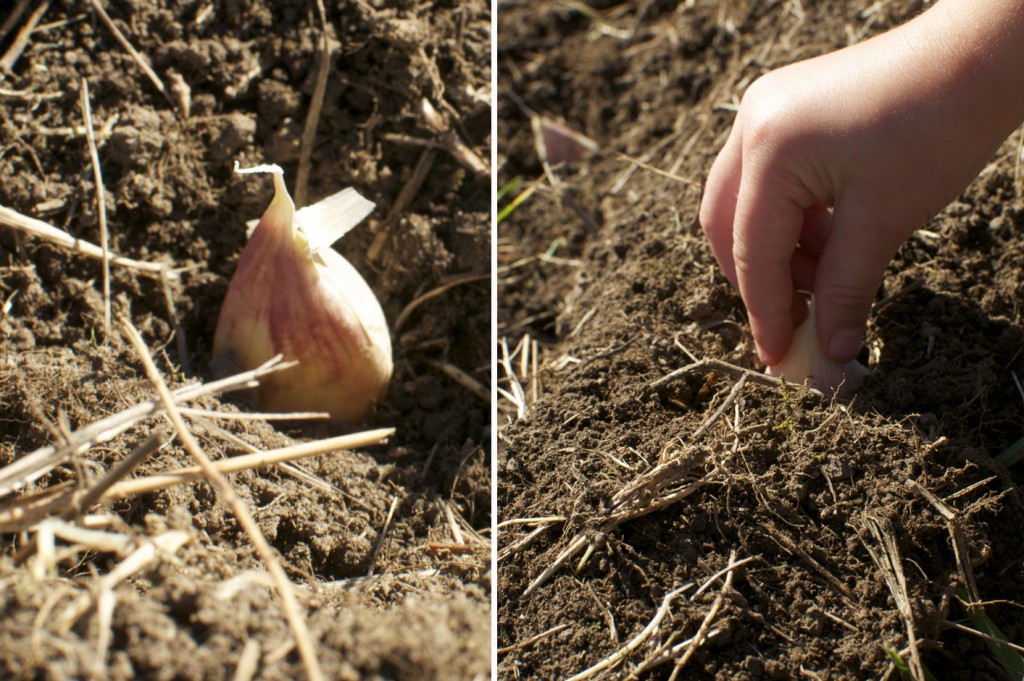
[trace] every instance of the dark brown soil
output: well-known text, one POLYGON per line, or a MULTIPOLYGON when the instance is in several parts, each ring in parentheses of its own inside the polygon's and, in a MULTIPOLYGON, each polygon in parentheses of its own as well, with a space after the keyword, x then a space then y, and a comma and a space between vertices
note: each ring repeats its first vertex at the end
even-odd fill
MULTIPOLYGON (((730 591, 719 581, 693 601, 694 587, 676 599, 658 629, 611 672, 624 679, 663 645, 693 638, 721 594, 711 635, 678 672, 681 679, 897 678, 885 649, 907 652, 908 633, 886 581, 868 551, 882 552, 868 527, 874 518, 892 537, 925 667, 938 679, 1009 679, 981 638, 952 629, 950 622, 973 626, 952 593, 971 571, 986 613, 1010 641, 1024 644, 1024 536, 1021 462, 1003 468, 993 459, 1024 436, 1024 396, 1014 380, 1024 377, 1024 182, 1014 171, 1021 136, 1015 134, 962 196, 905 244, 887 273, 862 358, 874 371, 852 404, 838 404, 801 390, 745 384, 722 418, 695 436, 737 382, 723 373, 698 374, 655 390, 651 383, 697 356, 759 370, 741 300, 723 277, 695 222, 702 178, 724 142, 738 98, 753 79, 774 67, 835 49, 899 23, 923 8, 920 2, 864 2, 698 2, 602 3, 590 16, 569 7, 502 5, 499 17, 499 188, 520 175, 527 184, 542 175, 530 127, 530 112, 559 119, 602 144, 602 154, 558 174, 560 192, 547 182, 498 226, 499 337, 513 350, 525 339, 537 341, 536 370, 517 356, 499 386, 523 385, 529 407, 521 417, 507 398, 499 404, 499 522, 558 516, 564 520, 503 525, 499 543, 499 678, 567 678, 609 657, 648 626, 667 593, 692 581, 699 585, 728 564, 730 552, 753 560, 735 571, 730 591), (674 490, 699 477, 704 484, 681 500, 607 529, 615 495, 660 462, 674 466, 674 490), (947 523, 909 482, 913 481, 954 508, 967 550, 959 567, 947 523), (531 594, 526 589, 581 534, 594 549, 584 562, 583 549, 531 594), (632 167, 614 152, 621 152, 691 181, 684 182, 632 167), (548 528, 524 546, 517 543, 544 522, 548 528)), ((682 651, 642 677, 669 678, 682 651)))
MULTIPOLYGON (((415 308, 393 335, 395 372, 387 397, 363 425, 398 429, 386 446, 316 458, 301 465, 328 485, 328 492, 272 470, 230 476, 300 590, 320 661, 329 678, 474 678, 490 669, 490 405, 451 377, 451 366, 485 386, 490 385, 490 183, 445 150, 430 150, 427 179, 389 219, 427 146, 415 143, 438 138, 419 112, 424 97, 447 116, 456 135, 486 159, 490 142, 490 7, 485 2, 447 4, 328 2, 326 10, 335 48, 312 164, 310 202, 351 185, 378 205, 370 219, 337 245, 373 287, 392 325, 411 301, 457 277, 484 276, 452 287, 415 308), (393 500, 396 512, 370 580, 364 578, 393 500), (464 545, 456 545, 445 508, 466 521, 464 545), (377 239, 375 259, 365 255, 377 239)), ((245 222, 261 215, 273 192, 269 178, 233 176, 231 164, 280 163, 290 185, 296 177, 299 143, 315 82, 320 26, 315 2, 248 0, 210 3, 170 1, 104 2, 114 21, 167 84, 179 75, 191 92, 187 118, 155 89, 87 3, 52 0, 11 69, 0 77, 0 203, 98 244, 95 186, 79 106, 80 79, 88 78, 108 208, 111 250, 125 256, 190 268, 172 292, 181 327, 177 334, 159 281, 120 267, 112 270, 114 312, 129 315, 174 385, 211 378, 210 351, 218 310, 245 239, 245 222)), ((7 678, 86 678, 105 663, 109 679, 222 679, 234 676, 244 650, 256 645, 255 679, 301 679, 303 669, 273 590, 247 576, 261 567, 248 538, 205 483, 196 482, 96 509, 121 519, 115 529, 144 539, 170 526, 190 532, 196 541, 144 569, 117 588, 107 659, 95 659, 101 619, 93 606, 70 625, 60 615, 124 557, 102 552, 81 553, 36 577, 24 548, 31 537, 7 535, 0 560, 0 676, 7 678), (245 586, 232 596, 222 591, 234 579, 245 586)), ((0 236, 0 464, 7 464, 60 436, 154 395, 137 356, 120 336, 104 338, 99 264, 4 228, 0 236)), ((192 423, 206 451, 216 459, 242 451, 232 436, 263 449, 358 428, 196 420, 192 423)), ((111 465, 154 430, 172 434, 166 422, 150 420, 35 483, 44 488, 111 465)), ((8 54, 40 1, 5 3, 0 25, 16 4, 26 10, 0 37, 0 57, 8 54)), ((190 460, 175 440, 144 465, 145 474, 178 467, 190 460)), ((202 401, 206 408, 237 410, 245 406, 226 398, 202 401)))

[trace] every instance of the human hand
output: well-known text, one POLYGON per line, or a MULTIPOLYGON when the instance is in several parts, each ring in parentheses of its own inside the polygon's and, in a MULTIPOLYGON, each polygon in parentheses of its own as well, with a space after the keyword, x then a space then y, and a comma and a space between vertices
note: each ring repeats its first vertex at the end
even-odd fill
POLYGON ((718 261, 745 301, 760 359, 770 366, 785 357, 804 304, 794 291, 813 291, 816 300, 818 340, 834 362, 844 363, 857 355, 871 304, 888 263, 904 240, 963 190, 1024 115, 1024 1, 945 0, 907 24, 861 44, 773 71, 753 83, 746 91, 731 133, 708 175, 699 218, 718 261))

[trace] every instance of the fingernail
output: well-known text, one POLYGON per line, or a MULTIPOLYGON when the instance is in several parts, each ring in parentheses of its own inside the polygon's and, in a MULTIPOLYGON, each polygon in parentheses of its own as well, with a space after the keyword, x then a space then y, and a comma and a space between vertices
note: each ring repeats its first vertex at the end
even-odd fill
POLYGON ((842 362, 846 362, 854 358, 858 353, 860 349, 862 340, 862 332, 858 329, 843 329, 834 333, 831 338, 828 345, 828 354, 833 361, 842 362))

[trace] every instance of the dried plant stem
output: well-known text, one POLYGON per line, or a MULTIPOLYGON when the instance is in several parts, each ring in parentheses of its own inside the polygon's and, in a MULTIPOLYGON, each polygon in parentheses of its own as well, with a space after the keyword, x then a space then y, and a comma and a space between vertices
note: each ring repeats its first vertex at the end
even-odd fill
POLYGON ((644 643, 657 629, 662 621, 668 614, 671 604, 674 599, 693 586, 691 582, 670 592, 664 597, 661 605, 646 627, 623 647, 608 657, 589 668, 571 677, 568 681, 582 681, 591 677, 604 670, 616 665, 625 659, 644 643))
POLYGON ((428 364, 441 371, 454 381, 465 388, 482 401, 489 404, 491 400, 489 392, 482 384, 470 375, 457 367, 449 363, 428 360, 428 364))
POLYGON ((174 331, 179 358, 179 364, 183 373, 187 375, 192 374, 187 341, 184 328, 181 324, 174 300, 169 268, 163 268, 160 273, 160 278, 167 308, 174 331))
POLYGON ((23 215, 12 209, 0 205, 0 225, 19 230, 35 237, 49 241, 81 255, 96 259, 107 259, 112 264, 136 270, 158 278, 166 270, 168 279, 180 279, 180 272, 163 263, 145 262, 110 254, 104 255, 104 249, 94 244, 74 237, 62 230, 40 220, 23 215))
POLYGON ((163 446, 165 441, 161 433, 153 433, 150 437, 134 449, 131 453, 112 468, 104 478, 84 492, 74 494, 71 501, 71 508, 65 513, 65 517, 82 513, 106 495, 113 486, 128 475, 146 459, 163 446))
POLYGON ((424 150, 417 162, 412 175, 401 189, 384 222, 367 252, 366 257, 371 262, 376 261, 388 238, 390 230, 398 221, 402 213, 419 190, 429 173, 437 154, 436 150, 428 148, 424 150))
POLYGON ((500 550, 497 555, 497 561, 500 562, 507 558, 508 556, 523 550, 532 543, 548 529, 551 527, 551 524, 542 524, 522 538, 510 545, 500 550))
POLYGON ((0 81, 11 70, 27 46, 31 35, 36 26, 48 9, 50 4, 49 0, 44 0, 29 17, 26 23, 17 34, 7 51, 0 60, 0 81))
POLYGON ((0 40, 1 42, 14 25, 21 17, 28 5, 29 0, 17 0, 15 7, 10 10, 8 15, 0 26, 0 40))
POLYGON ((686 185, 697 188, 701 187, 700 182, 668 172, 644 162, 633 158, 621 152, 616 152, 616 155, 621 159, 637 166, 645 170, 686 185))
POLYGON ((973 571, 967 542, 964 535, 958 513, 914 480, 907 480, 906 485, 916 492, 932 505, 933 509, 947 522, 947 529, 950 535, 959 572, 968 596, 968 608, 981 601, 980 592, 973 571))
POLYGON ((99 0, 89 0, 92 6, 102 21, 121 45, 125 49, 154 86, 174 108, 177 104, 163 83, 152 68, 146 58, 136 50, 130 42, 118 28, 102 6, 99 0))
POLYGON ((366 577, 372 577, 376 567, 376 563, 387 537, 399 499, 394 497, 391 503, 382 529, 373 548, 370 559, 370 564, 366 577))
POLYGON ((85 133, 92 165, 96 196, 96 205, 100 234, 100 242, 102 257, 102 279, 104 310, 104 338, 109 340, 111 327, 110 266, 109 242, 104 188, 100 163, 96 144, 91 112, 88 83, 83 77, 81 81, 80 97, 85 133))
MULTIPOLYGON (((482 177, 489 177, 489 169, 486 161, 467 145, 462 140, 458 134, 453 128, 449 117, 438 111, 427 98, 422 98, 420 104, 420 111, 424 124, 437 136, 440 143, 456 160, 468 169, 482 177)), ((458 115, 454 108, 446 105, 451 112, 458 115)))
POLYGON ((421 304, 441 295, 452 288, 462 285, 482 281, 490 281, 490 274, 468 274, 454 277, 435 288, 417 297, 408 304, 401 312, 393 325, 392 333, 397 333, 407 320, 413 311, 421 304))
POLYGON ((881 519, 871 516, 865 516, 864 523, 878 545, 877 549, 862 538, 862 542, 874 563, 883 576, 897 606, 898 612, 906 628, 911 656, 909 667, 911 678, 915 681, 924 681, 925 675, 918 647, 913 614, 906 579, 891 523, 886 519, 881 519))
MULTIPOLYGON (((60 514, 66 516, 82 513, 99 500, 115 500, 152 492, 203 478, 203 470, 197 466, 180 469, 166 473, 119 482, 143 460, 163 444, 162 436, 154 436, 138 447, 98 484, 86 491, 73 491, 69 484, 56 485, 41 491, 25 495, 0 507, 0 532, 13 533, 30 528, 45 518, 60 514)), ((288 466, 287 462, 338 451, 380 444, 395 432, 391 429, 376 430, 290 446, 217 461, 214 466, 223 473, 264 468, 274 465, 288 466)), ((349 499, 369 512, 375 510, 354 499, 349 499)), ((331 487, 330 492, 345 494, 331 487)))
MULTIPOLYGON (((375 430, 305 443, 225 459, 212 464, 217 471, 225 473, 262 468, 281 463, 329 453, 342 450, 354 449, 383 443, 395 432, 393 428, 375 430)), ((103 495, 105 499, 125 498, 204 478, 205 471, 199 465, 170 472, 123 482, 112 487, 103 495)))
POLYGON ((695 441, 708 430, 713 426, 726 410, 730 408, 735 401, 739 393, 749 378, 748 374, 742 374, 739 379, 734 385, 726 398, 710 417, 708 417, 694 433, 691 437, 691 441, 695 441))
POLYGON ((317 71, 315 85, 301 140, 299 157, 294 194, 294 199, 297 209, 306 206, 312 154, 326 90, 331 60, 331 43, 328 33, 328 24, 323 0, 315 0, 321 24, 321 53, 317 71))
POLYGON ((502 654, 516 650, 527 648, 548 637, 568 628, 569 624, 561 624, 538 634, 526 640, 506 647, 496 649, 497 654, 502 654))
MULTIPOLYGON (((654 381, 650 384, 651 388, 657 389, 682 378, 686 375, 698 373, 705 373, 717 371, 737 378, 745 374, 750 382, 770 387, 780 387, 783 383, 782 379, 774 377, 749 369, 731 364, 720 360, 705 359, 677 369, 654 381)), ((822 394, 817 391, 811 390, 811 392, 822 394)))
POLYGON ((303 662, 307 677, 312 681, 322 681, 324 677, 302 612, 292 585, 269 543, 264 536, 245 503, 238 497, 222 473, 216 469, 186 425, 175 404, 175 400, 155 365, 142 337, 127 318, 121 318, 121 326, 124 334, 137 351, 151 382, 158 393, 167 415, 173 424, 184 447, 203 470, 206 478, 215 489, 222 504, 232 512, 252 541, 257 553, 274 580, 300 656, 303 662))
MULTIPOLYGON (((731 589, 734 574, 734 570, 737 566, 754 559, 750 557, 737 563, 736 557, 737 553, 734 548, 730 553, 729 563, 726 569, 727 575, 723 588, 715 600, 710 611, 701 624, 693 639, 693 643, 687 647, 686 651, 676 664, 669 681, 675 681, 679 673, 703 643, 712 623, 720 610, 724 601, 724 597, 731 589)), ((704 588, 720 575, 716 575, 705 583, 704 588)))

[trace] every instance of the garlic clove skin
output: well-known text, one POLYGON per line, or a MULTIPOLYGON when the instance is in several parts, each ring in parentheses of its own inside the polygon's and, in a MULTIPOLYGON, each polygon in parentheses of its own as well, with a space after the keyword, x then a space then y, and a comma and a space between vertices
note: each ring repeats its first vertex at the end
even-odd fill
POLYGON ((851 398, 870 371, 854 359, 842 364, 831 361, 822 350, 818 341, 815 318, 814 302, 812 298, 809 305, 807 319, 795 330, 790 349, 786 356, 780 363, 767 367, 766 373, 771 376, 781 377, 792 383, 805 383, 811 387, 828 395, 834 394, 843 399, 851 398))
MULTIPOLYGON (((310 249, 310 241, 298 226, 295 208, 278 169, 274 174, 275 194, 241 255, 220 312, 213 347, 214 358, 231 357, 242 370, 254 368, 280 353, 288 360, 298 360, 299 365, 261 378, 257 393, 258 408, 269 411, 327 411, 335 421, 360 421, 369 408, 384 398, 392 371, 390 335, 386 320, 374 293, 351 264, 331 248, 310 249)), ((316 227, 307 221, 304 228, 311 230, 316 227)))

